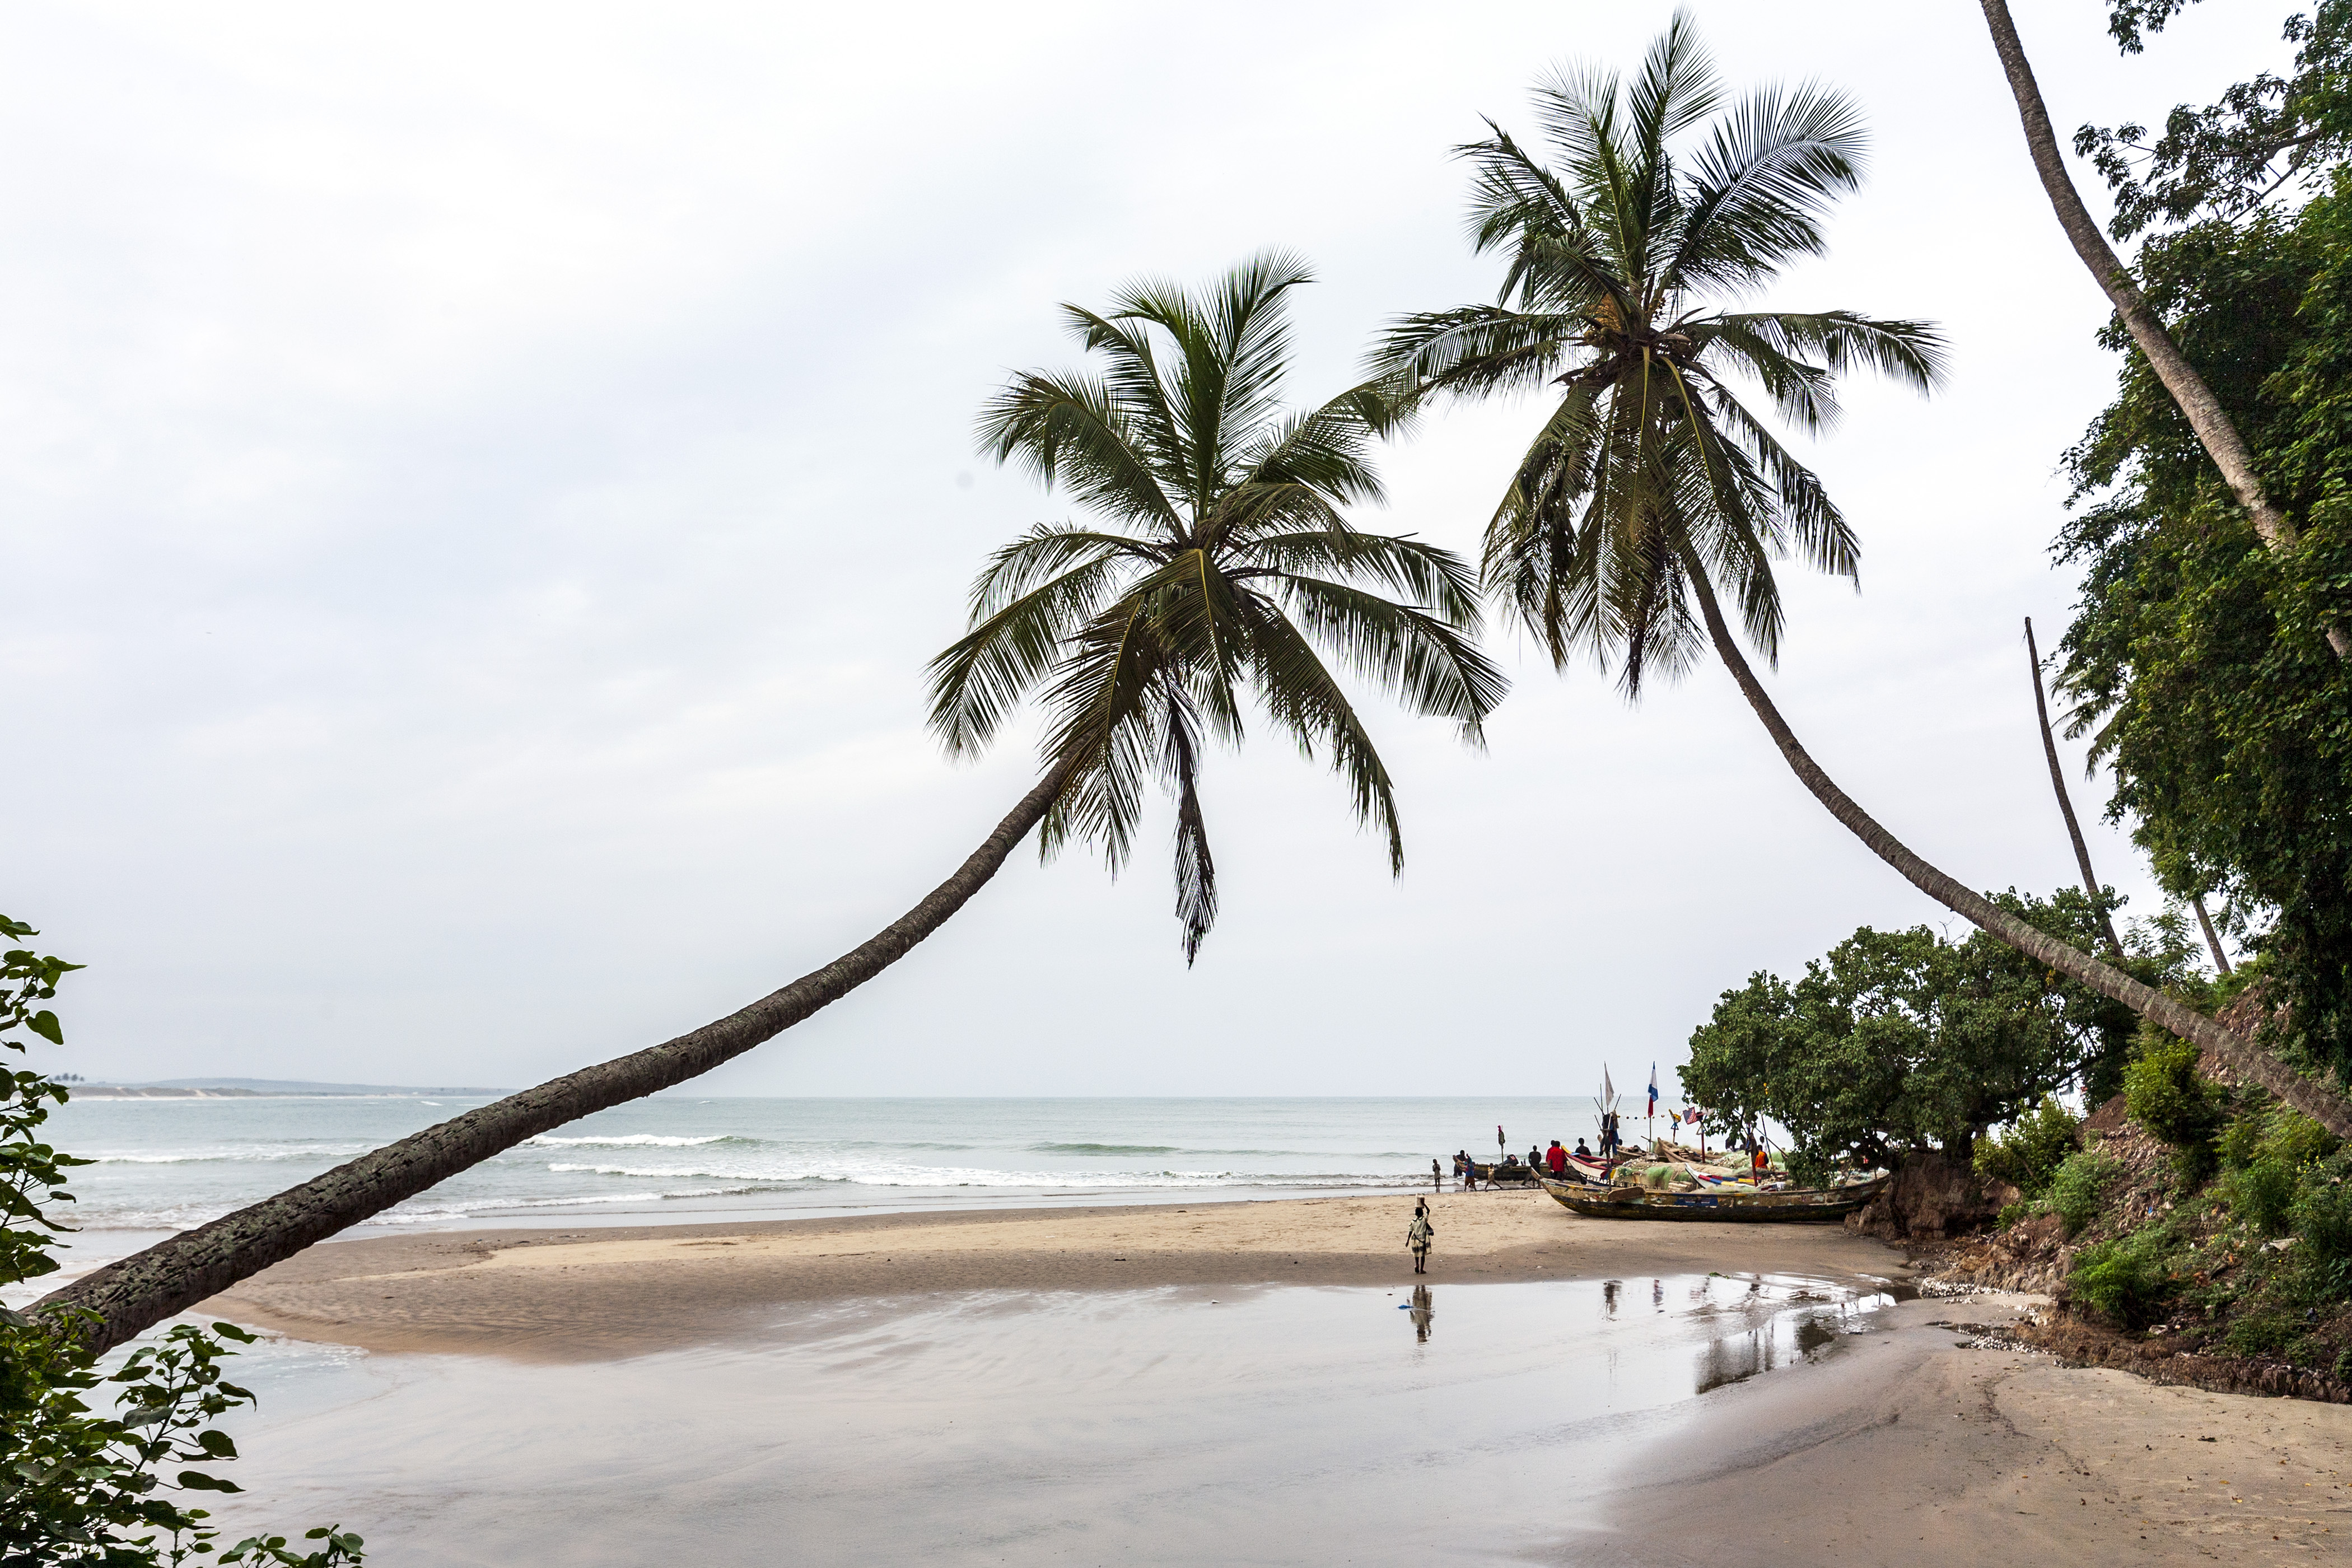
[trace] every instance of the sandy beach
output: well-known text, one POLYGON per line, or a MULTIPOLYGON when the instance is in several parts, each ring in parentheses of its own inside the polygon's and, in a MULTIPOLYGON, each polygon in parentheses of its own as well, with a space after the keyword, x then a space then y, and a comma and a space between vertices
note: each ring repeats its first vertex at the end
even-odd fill
POLYGON ((2034 1556, 2084 1563, 2352 1561, 2352 1408, 2202 1394, 1987 1345, 2032 1298, 1910 1298, 1901 1255, 1838 1228, 1621 1224, 1580 1219, 1534 1194, 1443 1194, 1433 1273, 1417 1282, 1402 1245, 1410 1196, 899 1215, 752 1225, 432 1234, 321 1246, 209 1304, 211 1311, 311 1342, 382 1352, 276 1399, 282 1427, 247 1445, 273 1496, 387 1528, 403 1561, 458 1565, 504 1562, 558 1533, 565 1562, 618 1566, 687 1542, 715 1562, 755 1561, 787 1517, 804 1562, 865 1561, 878 1545, 961 1562, 1427 1563, 1968 1564, 2034 1556))

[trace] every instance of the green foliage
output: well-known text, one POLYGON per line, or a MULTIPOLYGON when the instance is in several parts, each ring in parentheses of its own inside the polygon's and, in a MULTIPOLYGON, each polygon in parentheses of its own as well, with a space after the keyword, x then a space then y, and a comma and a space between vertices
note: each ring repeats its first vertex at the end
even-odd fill
POLYGON ((2061 690, 2116 779, 2108 816, 2128 822, 2168 891, 2218 896, 2223 922, 2266 956, 2271 1002, 2284 1005, 2290 1025, 2274 1047, 2340 1074, 2352 1068, 2352 680, 2326 641, 2352 598, 2352 192, 2340 172, 2328 190, 2295 214, 2264 210, 2236 223, 2210 218, 2147 243, 2137 267, 2148 296, 2252 448, 2268 492, 2300 531, 2295 549, 2268 549, 2244 519, 2173 400, 2117 324, 2103 340, 2126 356, 2119 395, 2067 457, 2080 509, 2062 531, 2053 553, 2084 573, 2076 616, 2061 642, 2061 690))
MULTIPOLYGON (((1723 994, 1709 1021, 1693 1033, 1683 1082, 1727 1130, 1769 1118, 1790 1130, 1801 1158, 1823 1168, 1848 1160, 1884 1165, 1899 1151, 1934 1146, 1970 1150, 1986 1129, 2007 1122, 2118 1056, 2135 1021, 2129 1014, 1981 931, 1955 944, 1925 926, 1891 933, 1863 927, 1792 984, 1760 972, 1743 988, 1723 994)), ((2096 927, 2097 905, 2071 889, 2048 900, 2007 892, 1996 900, 2038 927, 2082 943, 2096 927)), ((2128 963, 2160 984, 2187 962, 2182 949, 2158 943, 2136 926, 2128 963)))
POLYGON ((2122 1171, 2121 1164, 2103 1153, 2087 1150, 2070 1154, 2053 1173, 2046 1194, 2051 1209, 2061 1216, 2069 1237, 2077 1234, 2096 1217, 2106 1189, 2122 1171))
MULTIPOLYGON (((2340 161, 2352 144, 2352 109, 2343 85, 2352 68, 2352 6, 2344 0, 2320 0, 2310 13, 2289 16, 2284 36, 2298 46, 2292 75, 2284 78, 2266 71, 2231 87, 2210 106, 2175 108, 2155 137, 2141 124, 2081 129, 2074 139, 2077 153, 2092 160, 2114 193, 2116 237, 2128 238, 2156 225, 2182 223, 2202 213, 2240 217, 2301 177, 2340 161)), ((2135 54, 2191 0, 2113 0, 2109 30, 2126 53, 2135 54)))
POLYGON ((2302 1182, 2290 1211, 2294 1230, 2300 1239, 2300 1248, 2314 1265, 2323 1268, 2336 1268, 2352 1263, 2352 1189, 2339 1174, 2302 1182))
MULTIPOLYGON (((89 1163, 66 1156, 36 1136, 53 1106, 66 1102, 67 1089, 42 1075, 19 1069, 0 1073, 0 1281, 12 1283, 46 1275, 59 1267, 50 1254, 53 1236, 67 1227, 47 1212, 56 1204, 73 1201, 65 1185, 68 1169, 89 1163)), ((39 1005, 52 999, 64 975, 81 967, 12 945, 0 952, 0 1044, 22 1053, 26 1046, 21 1029, 57 1046, 63 1043, 62 1028, 54 1011, 39 1005)), ((35 934, 31 927, 0 915, 0 939, 11 942, 35 934)))
POLYGON ((2299 1188, 2295 1170, 2273 1160, 2260 1159, 2230 1174, 2228 1198, 2231 1211, 2263 1235, 2275 1237, 2285 1234, 2299 1188))
POLYGON ((2018 1118, 2003 1136, 1979 1138, 1975 1145, 1973 1163, 1979 1175, 2017 1187, 2024 1200, 2039 1198, 2046 1193, 2057 1170, 2078 1149, 2081 1123, 2052 1095, 2044 1097, 2039 1108, 2018 1118))
POLYGON ((2168 1257, 2170 1237, 2161 1226, 2152 1226, 2132 1236, 2086 1247, 2078 1257, 2069 1280, 2070 1293, 2124 1328, 2139 1329, 2159 1317, 2171 1286, 2168 1257))
MULTIPOLYGON (((255 1337, 231 1324, 175 1325, 161 1340, 138 1345, 110 1373, 84 1348, 74 1321, 0 1310, 0 1566, 148 1568, 194 1562, 216 1551, 216 1532, 205 1510, 176 1501, 168 1492, 238 1491, 209 1468, 236 1458, 236 1445, 216 1421, 254 1396, 222 1377, 222 1363, 255 1337), (101 1386, 114 1390, 110 1415, 92 1407, 101 1386)), ((15 1284, 55 1271, 58 1233, 66 1228, 47 1209, 72 1198, 61 1186, 68 1168, 88 1163, 61 1154, 36 1136, 52 1107, 68 1100, 65 1086, 36 1071, 0 1074, 8 1097, 0 1109, 0 1284, 15 1284)), ((18 947, 0 953, 0 1047, 26 1051, 26 1033, 61 1046, 64 1030, 46 1003, 75 965, 18 947)), ((307 1558, 265 1559, 257 1542, 241 1542, 221 1561, 301 1563, 307 1568, 336 1568, 362 1561, 357 1535, 313 1532, 327 1543, 307 1558)), ((0 916, 0 936, 14 940, 37 934, 23 923, 0 916)))
POLYGON ((2262 1235, 2284 1236, 2293 1225, 2293 1211, 2305 1182, 2320 1174, 2317 1165, 2337 1149, 2339 1141, 2316 1121, 2292 1110, 2263 1102, 2240 1110, 2216 1140, 2216 1150, 2227 1172, 2226 1198, 2232 1212, 2262 1235))
POLYGON ((2231 1352, 2242 1356, 2274 1357, 2285 1352, 2300 1336, 2299 1327, 2292 1317, 2281 1310, 2252 1310, 2233 1321, 2224 1336, 2224 1343, 2231 1352))
POLYGON ((360 1563, 363 1541, 359 1535, 332 1527, 319 1527, 305 1532, 305 1540, 324 1542, 322 1546, 307 1553, 289 1549, 285 1536, 249 1537, 220 1554, 222 1563, 271 1564, 278 1568, 337 1568, 337 1564, 360 1563))
POLYGON ((973 586, 968 634, 931 661, 931 724, 954 754, 979 752, 1033 694, 1046 707, 1045 763, 1065 781, 1040 829, 1046 854, 1074 837, 1097 845, 1115 869, 1124 861, 1155 778, 1176 798, 1176 901, 1188 963, 1196 955, 1216 911, 1215 877, 1198 788, 1203 750, 1212 740, 1237 745, 1247 696, 1308 757, 1324 756, 1346 781, 1357 816, 1384 836, 1392 871, 1403 854, 1391 778, 1331 662, 1423 714, 1451 719, 1473 743, 1507 682, 1471 638, 1480 614, 1470 568, 1447 551, 1415 538, 1359 532, 1344 515, 1349 504, 1381 498, 1368 449, 1391 416, 1379 398, 1356 391, 1301 415, 1286 415, 1277 398, 1290 356, 1286 295, 1310 277, 1297 260, 1271 254, 1255 258, 1197 295, 1158 282, 1126 290, 1106 313, 1066 304, 1064 321, 1101 374, 1024 372, 989 402, 981 422, 984 449, 1065 489, 1094 516, 1089 523, 1043 523, 996 552, 973 586))
POLYGON ((2158 1139, 2174 1147, 2177 1168, 2187 1185, 2200 1184, 2211 1173, 2218 1160, 2215 1140, 2225 1121, 2227 1092, 2195 1072, 2200 1052, 2195 1045, 2150 1029, 2126 1071, 2126 1096, 2130 1115, 2158 1139))

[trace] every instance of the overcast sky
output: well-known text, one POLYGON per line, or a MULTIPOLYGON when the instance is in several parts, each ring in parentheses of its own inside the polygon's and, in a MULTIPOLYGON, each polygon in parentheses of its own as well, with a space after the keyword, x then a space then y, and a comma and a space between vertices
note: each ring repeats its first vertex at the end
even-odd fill
MULTIPOLYGON (((669 1037, 817 966, 899 912, 955 865, 1027 786, 1032 752, 950 766, 922 728, 922 665, 961 629, 964 588, 987 549, 1068 505, 973 455, 973 413, 1009 369, 1071 362, 1053 311, 1150 273, 1197 281, 1267 245, 1310 258, 1294 396, 1328 396, 1387 315, 1492 297, 1496 270, 1462 243, 1465 170, 1448 152, 1495 120, 1528 128, 1527 85, 1565 58, 1632 66, 1671 11, 1666 4, 610 5, 15 5, 0 19, 1 734, 7 760, 0 905, 89 968, 64 997, 71 1047, 43 1061, 105 1079, 220 1075, 517 1085, 669 1037)), ((1719 992, 1762 967, 1790 973, 1857 926, 1951 921, 1848 837, 1797 784, 1718 666, 1629 707, 1590 668, 1561 675, 1498 627, 1516 684, 1482 755, 1380 703, 1372 722, 1401 789, 1408 866, 1395 882, 1333 777, 1265 733, 1207 774, 1224 913, 1189 973, 1171 910, 1163 808, 1117 883, 1082 853, 1044 867, 1026 850, 942 932, 870 987, 705 1081, 737 1093, 1573 1093, 1677 1061, 1719 992)), ((2099 298, 2043 205, 1976 5, 1717 1, 1696 17, 1732 85, 1819 76, 1857 97, 1874 131, 1870 181, 1774 301, 1938 320, 1954 343, 1954 379, 1932 403, 1862 383, 1814 459, 1864 542, 1862 592, 1793 569, 1778 699, 1819 760, 1893 830, 1967 883, 2048 890, 2074 875, 2033 727, 2020 618, 2055 637, 2074 589, 2046 556, 2064 494, 2054 466, 2111 388, 2099 298)), ((2284 58, 2278 5, 2208 0, 2137 60, 2117 58, 2095 0, 2042 0, 2019 15, 2059 126, 2156 116, 2284 58)), ((1392 500, 1358 521, 1470 549, 1539 405, 1446 413, 1382 459, 1392 500)), ((2126 839, 2096 826, 2096 863, 2145 915, 2156 900, 2126 839)))

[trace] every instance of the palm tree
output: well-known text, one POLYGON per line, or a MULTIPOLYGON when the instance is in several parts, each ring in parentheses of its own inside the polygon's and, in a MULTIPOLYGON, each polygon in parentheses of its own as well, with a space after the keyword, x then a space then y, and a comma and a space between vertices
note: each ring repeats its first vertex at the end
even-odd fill
POLYGON ((986 449, 1069 491, 1096 521, 1040 524, 994 555, 973 586, 970 631, 932 663, 932 722, 953 754, 978 752, 1033 694, 1046 708, 1045 765, 1066 781, 1044 816, 1046 850, 1074 837, 1094 843, 1115 869, 1128 855, 1151 774, 1175 797, 1175 901, 1189 963, 1215 918, 1215 876, 1198 788, 1204 742, 1241 740, 1245 690, 1309 758, 1323 751, 1346 780, 1357 816, 1384 834, 1393 872, 1403 853, 1391 778, 1346 690, 1318 649, 1422 714, 1452 719, 1473 744, 1506 683, 1468 637, 1478 615, 1474 572, 1449 552, 1409 537, 1362 533, 1347 523, 1344 508, 1381 495, 1366 451, 1389 413, 1378 395, 1360 387, 1308 413, 1284 416, 1276 398, 1289 353, 1285 296, 1310 277, 1296 259, 1271 253, 1250 260, 1198 297, 1160 282, 1128 289, 1107 313, 1066 304, 1065 321, 1100 374, 1029 372, 1013 378, 982 415, 986 449))
POLYGON ((1716 117, 1692 157, 1673 150, 1721 107, 1724 97, 1685 18, 1677 16, 1630 84, 1602 74, 1560 74, 1538 89, 1538 112, 1559 163, 1549 166, 1502 131, 1461 151, 1475 163, 1474 244, 1507 258, 1498 302, 1402 318, 1376 353, 1376 369, 1400 412, 1430 399, 1555 387, 1558 396, 1486 530, 1485 577, 1561 667, 1579 651, 1616 665, 1629 699, 1651 672, 1682 673, 1705 644, 1723 661, 1796 774, 1834 816, 1918 888, 2015 947, 2199 1044, 2339 1131, 2352 1131, 2352 1110, 2207 1017, 2013 916, 1915 855, 1845 795, 1808 755, 1763 689, 1732 633, 1721 600, 1730 599, 1750 644, 1774 663, 1784 618, 1773 566, 1793 552, 1820 570, 1853 576, 1858 543, 1815 475, 1795 458, 1740 395, 1752 384, 1791 426, 1816 432, 1834 415, 1837 376, 1862 366, 1927 392, 1941 378, 1942 342, 1929 325, 1837 312, 1720 310, 1715 301, 1760 289, 1790 258, 1822 252, 1828 204, 1858 184, 1863 137, 1858 112, 1843 96, 1815 86, 1760 90, 1716 117))
POLYGON ((1296 262, 1267 256, 1237 269, 1199 300, 1161 286, 1132 291, 1107 316, 1065 307, 1085 342, 1109 361, 1103 380, 1035 374, 1016 377, 983 415, 987 447, 1066 485, 1105 521, 1103 531, 1047 524, 996 553, 976 584, 971 632, 933 662, 934 720, 952 753, 983 746, 1029 692, 1042 688, 1052 719, 1041 779, 955 873, 906 915, 839 959, 714 1024, 471 1110, 84 1277, 38 1302, 101 1351, 531 1136, 693 1078, 758 1046, 876 976, 942 924, 992 878, 1019 842, 1043 823, 1047 849, 1075 832, 1121 857, 1136 825, 1145 773, 1157 772, 1177 793, 1179 908, 1189 961, 1214 914, 1214 880, 1196 786, 1203 733, 1237 741, 1244 689, 1310 754, 1322 746, 1349 781, 1358 814, 1386 830, 1392 868, 1402 858, 1391 780, 1346 695, 1312 645, 1420 712, 1452 718, 1474 742, 1505 683, 1467 637, 1477 616, 1473 572, 1447 552, 1413 541, 1357 532, 1340 509, 1380 493, 1364 451, 1385 412, 1380 398, 1361 391, 1303 416, 1284 417, 1276 399, 1288 349, 1283 295, 1308 276, 1296 262), (1402 605, 1361 585, 1369 581, 1419 601, 1402 605), (1163 369, 1151 342, 1156 331, 1173 351, 1163 369))

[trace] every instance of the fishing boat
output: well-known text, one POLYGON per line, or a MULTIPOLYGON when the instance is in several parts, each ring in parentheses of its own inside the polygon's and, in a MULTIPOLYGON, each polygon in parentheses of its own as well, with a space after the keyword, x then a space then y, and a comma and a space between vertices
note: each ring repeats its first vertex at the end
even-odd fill
POLYGON ((1532 1184, 1541 1174, 1538 1167, 1516 1163, 1491 1163, 1473 1161, 1471 1168, 1477 1181, 1486 1184, 1532 1184))
POLYGON ((1693 1190, 1661 1189, 1639 1185, 1600 1186, 1542 1179, 1542 1187, 1557 1203, 1577 1214, 1601 1218, 1748 1223, 1836 1222, 1864 1205, 1885 1187, 1891 1174, 1825 1189, 1759 1190, 1742 1184, 1719 1184, 1693 1190))

